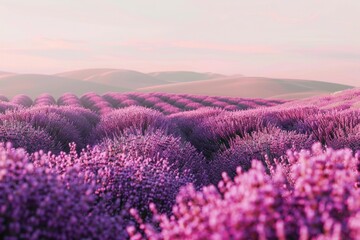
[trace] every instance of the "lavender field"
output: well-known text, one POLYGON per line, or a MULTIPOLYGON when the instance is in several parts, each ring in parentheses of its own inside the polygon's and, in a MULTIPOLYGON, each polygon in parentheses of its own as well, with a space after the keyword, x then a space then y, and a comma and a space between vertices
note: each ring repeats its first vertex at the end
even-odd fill
POLYGON ((229 239, 360 239, 360 89, 353 89, 319 97, 296 100, 253 99, 161 93, 109 93, 102 95, 89 93, 79 96, 68 93, 56 99, 47 93, 33 99, 25 95, 17 95, 10 99, 0 95, 0 211, 0 239, 9 239, 229 239))

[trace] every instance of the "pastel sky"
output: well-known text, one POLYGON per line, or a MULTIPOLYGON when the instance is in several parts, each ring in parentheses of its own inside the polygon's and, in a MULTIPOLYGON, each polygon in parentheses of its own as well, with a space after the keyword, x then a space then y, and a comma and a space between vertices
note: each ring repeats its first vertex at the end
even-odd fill
POLYGON ((147 72, 165 70, 185 70, 217 72, 227 74, 243 74, 249 76, 261 76, 323 80, 351 84, 360 86, 360 1, 354 0, 192 0, 0 0, 0 71, 7 71, 23 73, 53 73, 84 68, 115 68, 132 69, 147 72))

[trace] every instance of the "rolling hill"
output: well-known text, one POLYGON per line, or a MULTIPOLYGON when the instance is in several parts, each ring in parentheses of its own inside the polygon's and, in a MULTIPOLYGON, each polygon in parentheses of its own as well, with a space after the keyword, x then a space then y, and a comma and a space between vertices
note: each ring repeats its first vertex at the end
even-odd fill
POLYGON ((138 88, 166 84, 170 82, 165 81, 143 73, 136 71, 131 70, 111 69, 85 69, 75 71, 56 74, 56 76, 71 78, 85 81, 92 82, 109 85, 110 86, 120 87, 134 90, 138 88))
POLYGON ((107 92, 126 92, 131 91, 152 92, 183 93, 216 96, 244 97, 253 98, 301 99, 322 95, 352 88, 352 86, 327 82, 305 80, 256 77, 245 77, 240 75, 223 77, 225 75, 210 73, 203 73, 187 71, 176 71, 154 72, 146 74, 137 71, 105 68, 96 68, 94 69, 85 69, 60 73, 53 75, 29 74, 16 74, 5 72, 0 72, 0 93, 10 97, 20 93, 36 96, 44 92, 57 96, 65 92, 72 92, 78 95, 88 92, 95 92, 101 94, 107 92))
POLYGON ((103 84, 89 82, 73 79, 56 76, 36 74, 20 74, 16 75, 10 76, 0 78, 0 90, 1 94, 11 97, 18 94, 25 94, 34 97, 46 92, 49 93, 55 97, 58 97, 62 94, 66 92, 71 92, 78 95, 81 95, 88 92, 95 92, 101 94, 111 91, 116 91, 121 92, 130 91, 130 89, 105 85, 103 84))
POLYGON ((179 93, 198 94, 202 95, 221 96, 243 97, 254 98, 272 98, 295 99, 308 97, 330 93, 352 88, 352 86, 345 85, 325 82, 305 80, 289 79, 279 79, 256 77, 230 77, 207 80, 184 83, 174 83, 166 85, 143 88, 138 89, 138 91, 147 92, 158 92, 179 93))
POLYGON ((0 71, 0 78, 10 76, 15 75, 15 73, 6 72, 0 71))
POLYGON ((147 73, 150 75, 157 78, 165 81, 174 83, 179 82, 188 82, 204 80, 226 77, 225 75, 214 73, 203 73, 188 71, 163 71, 161 72, 157 72, 147 73))
POLYGON ((102 74, 107 72, 116 70, 117 69, 103 68, 96 68, 92 69, 85 69, 70 71, 59 73, 54 75, 61 77, 76 79, 81 80, 86 80, 89 78, 90 78, 95 75, 102 74))

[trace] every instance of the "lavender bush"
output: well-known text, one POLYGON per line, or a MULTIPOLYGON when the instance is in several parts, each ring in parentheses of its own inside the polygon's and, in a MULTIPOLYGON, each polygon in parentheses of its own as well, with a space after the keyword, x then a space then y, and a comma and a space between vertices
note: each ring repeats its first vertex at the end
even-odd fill
POLYGON ((78 97, 75 95, 71 93, 65 93, 57 100, 57 104, 60 106, 69 106, 78 107, 82 107, 81 103, 78 97))
POLYGON ((18 105, 10 102, 2 101, 0 99, 0 113, 4 113, 9 110, 13 110, 21 108, 22 107, 18 105))
POLYGON ((115 110, 107 114, 102 117, 100 122, 92 134, 92 141, 95 142, 100 140, 106 137, 113 138, 114 136, 121 135, 125 130, 130 129, 144 133, 147 129, 166 129, 168 124, 167 125, 167 120, 164 115, 157 111, 149 109, 142 107, 129 107, 124 109, 115 110))
POLYGON ((232 182, 225 172, 217 187, 211 185, 198 192, 190 185, 182 189, 177 197, 172 217, 157 213, 156 208, 152 207, 156 219, 161 229, 150 223, 144 223, 134 209, 132 213, 140 225, 138 229, 132 225, 127 228, 132 239, 146 238, 151 239, 357 239, 359 230, 358 218, 360 210, 360 191, 358 187, 359 175, 357 168, 359 164, 359 155, 354 156, 350 150, 335 151, 328 148, 324 153, 320 144, 312 146, 312 151, 288 152, 288 157, 291 164, 289 168, 289 175, 292 180, 290 187, 286 187, 287 178, 279 164, 272 177, 266 174, 264 166, 261 162, 253 161, 252 167, 244 173, 240 167, 237 168, 237 175, 232 182))
POLYGON ((110 151, 102 150, 98 147, 90 148, 77 154, 75 145, 72 145, 70 153, 68 154, 63 153, 57 156, 53 155, 42 154, 34 155, 33 161, 35 166, 46 167, 51 169, 59 174, 66 172, 68 168, 75 167, 78 169, 78 174, 85 174, 83 182, 87 184, 96 183, 95 192, 98 201, 105 207, 104 211, 111 215, 120 216, 125 220, 130 220, 129 211, 132 206, 138 209, 142 217, 147 218, 150 212, 148 207, 151 202, 158 202, 160 211, 165 213, 170 211, 176 195, 180 187, 193 181, 191 174, 179 174, 179 171, 171 167, 167 159, 156 156, 152 158, 122 154, 114 154, 110 151))
POLYGON ((208 178, 206 170, 206 164, 205 159, 202 154, 197 152, 196 149, 187 142, 183 142, 181 138, 171 135, 167 135, 164 131, 158 130, 142 133, 138 132, 130 132, 112 139, 104 139, 103 142, 99 144, 100 149, 108 151, 110 155, 115 157, 121 155, 130 156, 137 159, 145 159, 149 158, 152 159, 161 158, 166 159, 169 163, 169 167, 174 171, 179 171, 180 174, 187 175, 192 175, 195 179, 196 186, 202 186, 208 184, 208 178))
POLYGON ((118 217, 113 217, 104 213, 103 208, 96 202, 95 191, 93 186, 89 184, 83 184, 82 177, 78 172, 69 168, 60 175, 45 167, 37 166, 30 162, 25 152, 21 149, 15 150, 8 146, 0 145, 1 160, 0 165, 0 189, 1 193, 0 198, 0 235, 5 239, 110 239, 123 239, 127 236, 123 229, 121 229, 122 219, 118 217))
POLYGON ((219 151, 214 157, 209 165, 209 174, 213 183, 215 184, 221 180, 221 173, 226 172, 232 179, 236 174, 236 169, 239 165, 244 170, 250 169, 252 160, 254 159, 261 160, 265 166, 266 164, 266 160, 271 161, 274 159, 278 159, 286 157, 286 151, 289 149, 296 150, 305 149, 309 149, 314 142, 315 141, 304 134, 298 134, 294 132, 288 132, 274 127, 262 132, 257 132, 252 135, 248 135, 243 138, 238 137, 231 141, 229 147, 219 151))
POLYGON ((11 100, 11 103, 17 104, 25 107, 29 107, 32 106, 33 102, 33 100, 29 97, 25 95, 22 94, 14 96, 11 100))
POLYGON ((34 128, 29 124, 24 122, 12 121, 2 121, 0 124, 0 142, 11 142, 14 147, 20 147, 26 149, 29 153, 35 152, 41 150, 46 151, 59 152, 59 147, 49 134, 43 130, 34 128))
POLYGON ((184 94, 154 93, 108 93, 102 96, 94 93, 87 93, 80 97, 70 93, 62 95, 57 101, 50 95, 40 95, 33 100, 25 95, 18 95, 9 100, 0 96, 0 142, 9 143, 0 145, 0 238, 11 239, 357 239, 360 234, 360 161, 360 115, 359 111, 360 91, 356 89, 321 97, 291 101, 199 96, 184 94))
POLYGON ((56 101, 50 94, 44 93, 46 94, 42 94, 35 99, 34 102, 34 106, 45 106, 56 105, 56 101))
POLYGON ((73 124, 67 119, 59 114, 50 111, 46 108, 41 107, 39 108, 32 108, 19 111, 14 111, 8 112, 0 116, 0 121, 15 121, 29 123, 33 128, 37 129, 41 129, 48 133, 63 150, 68 150, 68 144, 71 142, 77 142, 81 145, 81 137, 79 132, 73 124))

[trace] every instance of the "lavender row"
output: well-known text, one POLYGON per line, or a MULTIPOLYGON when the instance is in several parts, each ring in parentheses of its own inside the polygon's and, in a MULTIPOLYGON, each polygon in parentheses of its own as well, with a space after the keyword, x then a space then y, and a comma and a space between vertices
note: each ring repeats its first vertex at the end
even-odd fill
POLYGON ((136 143, 143 152, 139 154, 134 151, 126 152, 128 148, 116 149, 117 143, 87 149, 78 154, 73 144, 69 154, 49 155, 41 152, 30 155, 20 149, 14 149, 9 145, 0 147, 1 160, 0 169, 0 234, 5 238, 42 239, 210 239, 357 239, 360 229, 360 205, 358 200, 360 196, 359 156, 348 149, 342 150, 323 149, 320 143, 313 145, 312 151, 287 151, 287 162, 283 161, 267 162, 266 167, 261 161, 253 160, 248 171, 238 166, 233 181, 226 173, 222 173, 222 180, 216 185, 209 185, 200 189, 193 186, 194 175, 186 171, 179 172, 167 159, 160 155, 155 156, 147 152, 146 141, 136 143))
MULTIPOLYGON (((356 239, 360 232, 359 177, 360 123, 360 111, 355 108, 330 108, 327 104, 315 106, 299 102, 291 105, 269 100, 245 100, 264 107, 230 111, 226 107, 234 104, 233 99, 198 96, 163 94, 107 94, 101 97, 93 92, 79 98, 72 94, 66 94, 56 101, 49 95, 41 95, 33 101, 23 95, 16 98, 17 104, 3 97, 0 103, 0 142, 12 142, 6 145, 0 145, 0 236, 10 239, 251 239, 356 239), (189 106, 190 102, 204 106, 192 110, 189 106), (215 107, 210 104, 219 101, 228 103, 215 107)), ((356 97, 354 91, 349 91, 350 97, 356 97)), ((332 98, 326 102, 336 101, 332 98)))
POLYGON ((355 155, 348 149, 335 151, 331 149, 323 150, 320 144, 314 144, 311 151, 288 151, 288 164, 278 162, 270 167, 272 171, 269 175, 260 161, 253 161, 249 170, 245 172, 240 166, 236 170, 236 175, 233 181, 224 173, 218 185, 211 185, 197 192, 192 185, 182 188, 176 199, 171 216, 157 212, 156 205, 151 205, 154 216, 153 222, 144 221, 135 208, 130 211, 139 224, 126 227, 132 240, 141 239, 150 239, 154 240, 163 239, 358 239, 360 232, 360 194, 359 155, 355 155))
POLYGON ((203 107, 210 107, 219 108, 231 111, 242 110, 260 107, 264 107, 278 105, 283 103, 286 101, 278 100, 248 99, 238 98, 220 97, 200 96, 184 94, 149 93, 108 93, 102 96, 95 93, 87 93, 79 97, 70 93, 65 93, 56 100, 54 97, 48 94, 44 94, 40 95, 33 100, 29 97, 25 95, 16 95, 10 100, 4 96, 0 96, 0 103, 4 106, 0 109, 2 113, 7 109, 11 109, 11 105, 6 109, 7 104, 12 104, 27 108, 33 106, 61 106, 84 107, 101 114, 105 114, 114 109, 123 108, 131 106, 141 106, 157 110, 167 115, 180 112, 199 109, 203 107))

